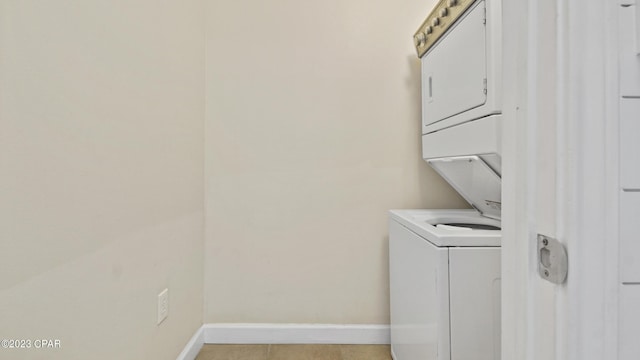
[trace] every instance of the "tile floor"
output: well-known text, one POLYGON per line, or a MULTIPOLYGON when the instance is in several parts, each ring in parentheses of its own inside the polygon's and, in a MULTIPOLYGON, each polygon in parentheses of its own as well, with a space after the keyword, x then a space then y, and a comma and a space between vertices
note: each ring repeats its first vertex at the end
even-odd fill
POLYGON ((205 345, 204 346, 195 360, 391 360, 390 349, 389 345, 271 345, 232 345, 205 345))

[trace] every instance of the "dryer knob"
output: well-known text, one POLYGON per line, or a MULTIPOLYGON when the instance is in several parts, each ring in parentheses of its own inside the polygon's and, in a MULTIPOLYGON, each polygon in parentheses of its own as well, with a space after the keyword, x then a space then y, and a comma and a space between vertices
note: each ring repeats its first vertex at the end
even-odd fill
POLYGON ((427 35, 432 33, 433 32, 433 28, 432 26, 428 26, 425 28, 425 32, 427 35))
POLYGON ((440 15, 440 17, 446 17, 448 14, 448 8, 442 8, 439 13, 440 15))
POLYGON ((457 0, 448 0, 448 6, 451 7, 456 6, 458 2, 457 0))
POLYGON ((434 18, 431 23, 433 27, 435 27, 439 25, 440 23, 440 19, 438 18, 434 18))
POLYGON ((414 41, 416 46, 420 47, 424 45, 426 40, 426 36, 423 32, 419 32, 414 38, 414 41))

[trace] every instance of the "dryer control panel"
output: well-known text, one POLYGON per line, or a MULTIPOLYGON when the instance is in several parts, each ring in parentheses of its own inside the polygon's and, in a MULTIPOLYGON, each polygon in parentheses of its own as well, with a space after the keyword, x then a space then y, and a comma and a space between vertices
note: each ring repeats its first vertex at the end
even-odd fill
POLYGON ((418 57, 422 57, 455 22, 459 18, 464 14, 464 12, 477 0, 441 0, 422 24, 414 35, 414 43, 417 51, 418 57))

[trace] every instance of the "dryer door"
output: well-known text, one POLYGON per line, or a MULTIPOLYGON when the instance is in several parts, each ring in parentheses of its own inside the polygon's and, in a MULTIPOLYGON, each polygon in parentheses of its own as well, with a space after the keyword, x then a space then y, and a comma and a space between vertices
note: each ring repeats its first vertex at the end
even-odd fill
POLYGON ((487 77, 485 1, 480 1, 447 32, 422 58, 423 127, 432 124, 452 116, 482 105, 486 102, 486 85, 487 77))

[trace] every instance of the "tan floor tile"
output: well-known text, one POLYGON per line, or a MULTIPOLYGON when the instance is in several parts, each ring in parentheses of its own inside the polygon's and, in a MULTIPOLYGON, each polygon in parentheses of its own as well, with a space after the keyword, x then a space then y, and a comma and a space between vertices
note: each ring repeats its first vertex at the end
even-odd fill
POLYGON ((392 360, 390 352, 390 345, 341 345, 343 360, 392 360))
POLYGON ((212 345, 206 344, 202 349, 196 359, 197 360, 266 360, 268 351, 269 345, 232 345, 222 344, 218 345, 216 344, 212 345))
POLYGON ((269 351, 268 360, 342 360, 340 345, 271 345, 269 351))

